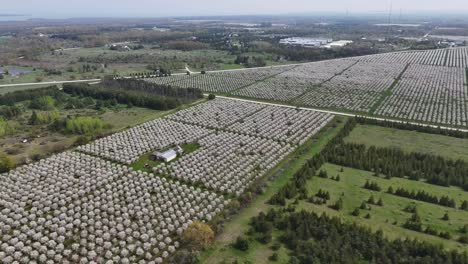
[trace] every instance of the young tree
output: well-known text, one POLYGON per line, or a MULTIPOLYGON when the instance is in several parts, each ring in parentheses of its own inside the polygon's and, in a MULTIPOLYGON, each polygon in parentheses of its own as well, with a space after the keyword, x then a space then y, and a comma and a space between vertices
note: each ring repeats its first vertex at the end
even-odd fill
POLYGON ((383 206, 383 202, 382 198, 379 198, 378 202, 377 203, 378 206, 383 206))
POLYGON ((185 231, 182 236, 183 242, 187 244, 192 250, 197 251, 208 245, 213 241, 214 237, 214 233, 210 226, 204 223, 198 221, 194 221, 185 231))
POLYGON ((360 211, 359 208, 355 208, 353 212, 352 211, 352 215, 357 217, 358 216, 360 215, 360 211))
POLYGON ((462 205, 460 207, 461 210, 468 210, 468 201, 466 200, 465 199, 462 203, 462 205))
POLYGON ((442 220, 446 221, 450 220, 450 218, 447 212, 446 212, 442 218, 442 220))
POLYGON ((38 116, 36 112, 37 111, 33 111, 31 116, 29 120, 29 124, 31 125, 35 125, 39 124, 39 121, 38 116))

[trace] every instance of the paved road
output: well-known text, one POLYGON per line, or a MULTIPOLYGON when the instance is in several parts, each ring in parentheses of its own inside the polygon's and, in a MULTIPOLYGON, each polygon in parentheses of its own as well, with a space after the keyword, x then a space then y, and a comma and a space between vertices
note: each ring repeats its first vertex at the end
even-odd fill
POLYGON ((93 82, 97 82, 102 80, 100 79, 89 79, 87 80, 81 80, 63 81, 56 81, 44 82, 26 83, 10 84, 6 84, 0 85, 0 88, 7 87, 17 87, 22 86, 41 85, 51 85, 69 83, 78 83, 89 82, 87 83, 93 82))
MULTIPOLYGON (((355 114, 350 113, 335 111, 330 111, 321 109, 309 108, 299 107, 288 105, 279 104, 275 103, 261 102, 253 100, 237 98, 232 97, 220 96, 215 97, 233 100, 248 102, 252 102, 267 105, 284 107, 289 108, 305 110, 326 113, 343 116, 353 117, 362 116, 355 114)), ((367 118, 380 121, 387 121, 397 123, 407 123, 409 124, 423 126, 435 128, 440 128, 446 130, 456 130, 464 132, 468 132, 468 129, 457 128, 453 127, 432 125, 410 121, 405 121, 388 118, 371 117, 365 116, 367 118)))

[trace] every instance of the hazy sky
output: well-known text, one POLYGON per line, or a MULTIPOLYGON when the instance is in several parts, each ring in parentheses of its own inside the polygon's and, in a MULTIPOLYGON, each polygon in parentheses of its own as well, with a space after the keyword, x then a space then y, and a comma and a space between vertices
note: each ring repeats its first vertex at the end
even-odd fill
MULTIPOLYGON (((277 14, 310 13, 321 11, 335 11, 344 13, 347 9, 351 12, 370 11, 384 11, 389 9, 390 0, 163 0, 37 0, 2 0, 0 13, 16 13, 29 14, 35 17, 103 16, 163 16, 186 15, 221 15, 244 14, 277 14)), ((402 8, 404 12, 415 11, 468 11, 468 0, 393 0, 393 9, 398 11, 402 8)))

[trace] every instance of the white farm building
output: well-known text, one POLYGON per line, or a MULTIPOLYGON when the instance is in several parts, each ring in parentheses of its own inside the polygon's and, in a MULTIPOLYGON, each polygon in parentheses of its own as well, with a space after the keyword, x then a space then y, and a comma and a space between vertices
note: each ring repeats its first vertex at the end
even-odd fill
POLYGON ((175 147, 163 152, 154 152, 152 155, 151 159, 157 161, 155 160, 160 160, 166 162, 166 163, 171 161, 177 158, 178 155, 183 153, 183 149, 179 146, 177 146, 175 147))
POLYGON ((324 38, 317 38, 297 37, 293 37, 289 38, 281 39, 279 43, 285 45, 295 46, 312 47, 321 47, 319 46, 325 45, 333 41, 332 39, 324 38))

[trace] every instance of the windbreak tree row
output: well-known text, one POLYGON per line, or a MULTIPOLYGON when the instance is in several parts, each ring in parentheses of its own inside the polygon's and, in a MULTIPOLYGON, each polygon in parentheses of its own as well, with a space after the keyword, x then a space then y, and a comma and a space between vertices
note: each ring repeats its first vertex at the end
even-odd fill
POLYGON ((94 86, 87 84, 67 84, 63 86, 63 91, 74 96, 78 96, 91 97, 100 100, 116 100, 118 103, 136 106, 157 110, 167 110, 176 108, 182 104, 182 101, 176 98, 164 97, 144 92, 137 91, 119 90, 98 85, 94 86))

